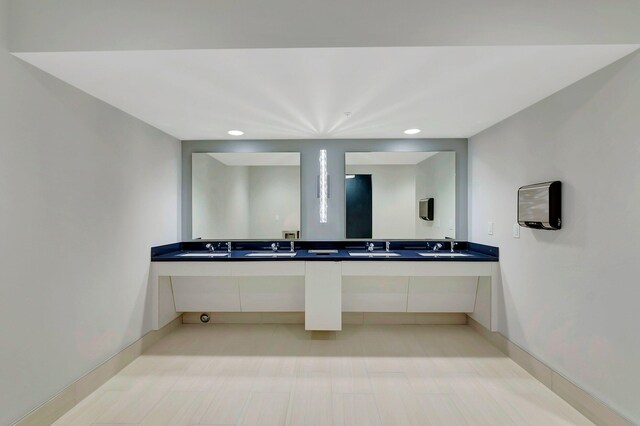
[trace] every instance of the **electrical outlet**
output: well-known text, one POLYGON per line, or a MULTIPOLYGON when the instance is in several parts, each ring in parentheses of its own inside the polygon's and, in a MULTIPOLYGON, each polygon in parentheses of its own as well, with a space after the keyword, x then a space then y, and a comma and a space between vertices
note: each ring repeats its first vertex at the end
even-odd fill
POLYGON ((513 226, 513 238, 515 238, 519 239, 520 237, 520 226, 518 223, 514 223, 513 226))
POLYGON ((494 233, 494 223, 492 222, 488 222, 487 231, 488 235, 493 235, 494 233))

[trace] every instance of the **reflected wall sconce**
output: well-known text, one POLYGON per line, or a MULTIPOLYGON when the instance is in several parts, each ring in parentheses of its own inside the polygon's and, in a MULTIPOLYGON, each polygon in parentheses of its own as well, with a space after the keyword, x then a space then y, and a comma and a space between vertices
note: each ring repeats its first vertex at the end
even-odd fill
POLYGON ((329 179, 327 161, 327 150, 323 149, 319 153, 319 174, 317 184, 317 198, 319 198, 319 213, 320 223, 328 223, 328 200, 330 196, 329 189, 329 179))

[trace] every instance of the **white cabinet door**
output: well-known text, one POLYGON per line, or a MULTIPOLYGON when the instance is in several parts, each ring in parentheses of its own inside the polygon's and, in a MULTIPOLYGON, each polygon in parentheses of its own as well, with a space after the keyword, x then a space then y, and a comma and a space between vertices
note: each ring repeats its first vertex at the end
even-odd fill
POLYGON ((406 312, 407 308, 408 277, 396 277, 349 276, 343 277, 342 284, 342 308, 343 312, 406 312))
POLYGON ((176 311, 181 312, 236 312, 240 311, 240 301, 238 285, 235 278, 231 277, 181 276, 173 276, 171 279, 175 303, 176 311))
POLYGON ((443 277, 410 277, 409 284, 408 305, 408 312, 461 312, 468 313, 473 312, 476 298, 477 286, 478 277, 464 277, 447 276, 443 277))
POLYGON ((342 293, 341 284, 342 274, 340 262, 336 262, 321 261, 319 262, 305 262, 306 266, 305 285, 305 330, 341 330, 342 326, 342 321, 341 317, 342 309, 342 293))
POLYGON ((304 310, 305 300, 304 277, 292 276, 275 276, 253 277, 237 277, 240 291, 241 308, 243 312, 300 312, 304 310))

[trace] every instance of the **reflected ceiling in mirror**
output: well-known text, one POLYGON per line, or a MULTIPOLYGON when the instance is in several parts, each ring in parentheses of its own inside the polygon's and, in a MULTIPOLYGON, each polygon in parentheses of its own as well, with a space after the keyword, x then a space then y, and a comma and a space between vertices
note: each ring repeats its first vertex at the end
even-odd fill
POLYGON ((295 239, 300 237, 300 154, 296 152, 276 153, 252 153, 198 153, 192 155, 192 208, 193 238, 233 240, 238 239, 295 239))
POLYGON ((354 152, 345 154, 346 238, 401 239, 432 239, 455 238, 456 197, 455 176, 455 152, 354 152), (420 212, 420 200, 423 200, 424 212, 420 212))

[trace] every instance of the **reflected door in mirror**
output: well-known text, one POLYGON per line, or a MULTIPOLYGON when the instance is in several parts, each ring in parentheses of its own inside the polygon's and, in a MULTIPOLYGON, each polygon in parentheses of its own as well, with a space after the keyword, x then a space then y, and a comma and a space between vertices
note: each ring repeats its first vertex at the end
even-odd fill
POLYGON ((357 174, 359 175, 347 175, 345 181, 346 203, 346 238, 372 238, 372 222, 373 224, 372 209, 373 202, 372 195, 372 184, 371 175, 357 174))

